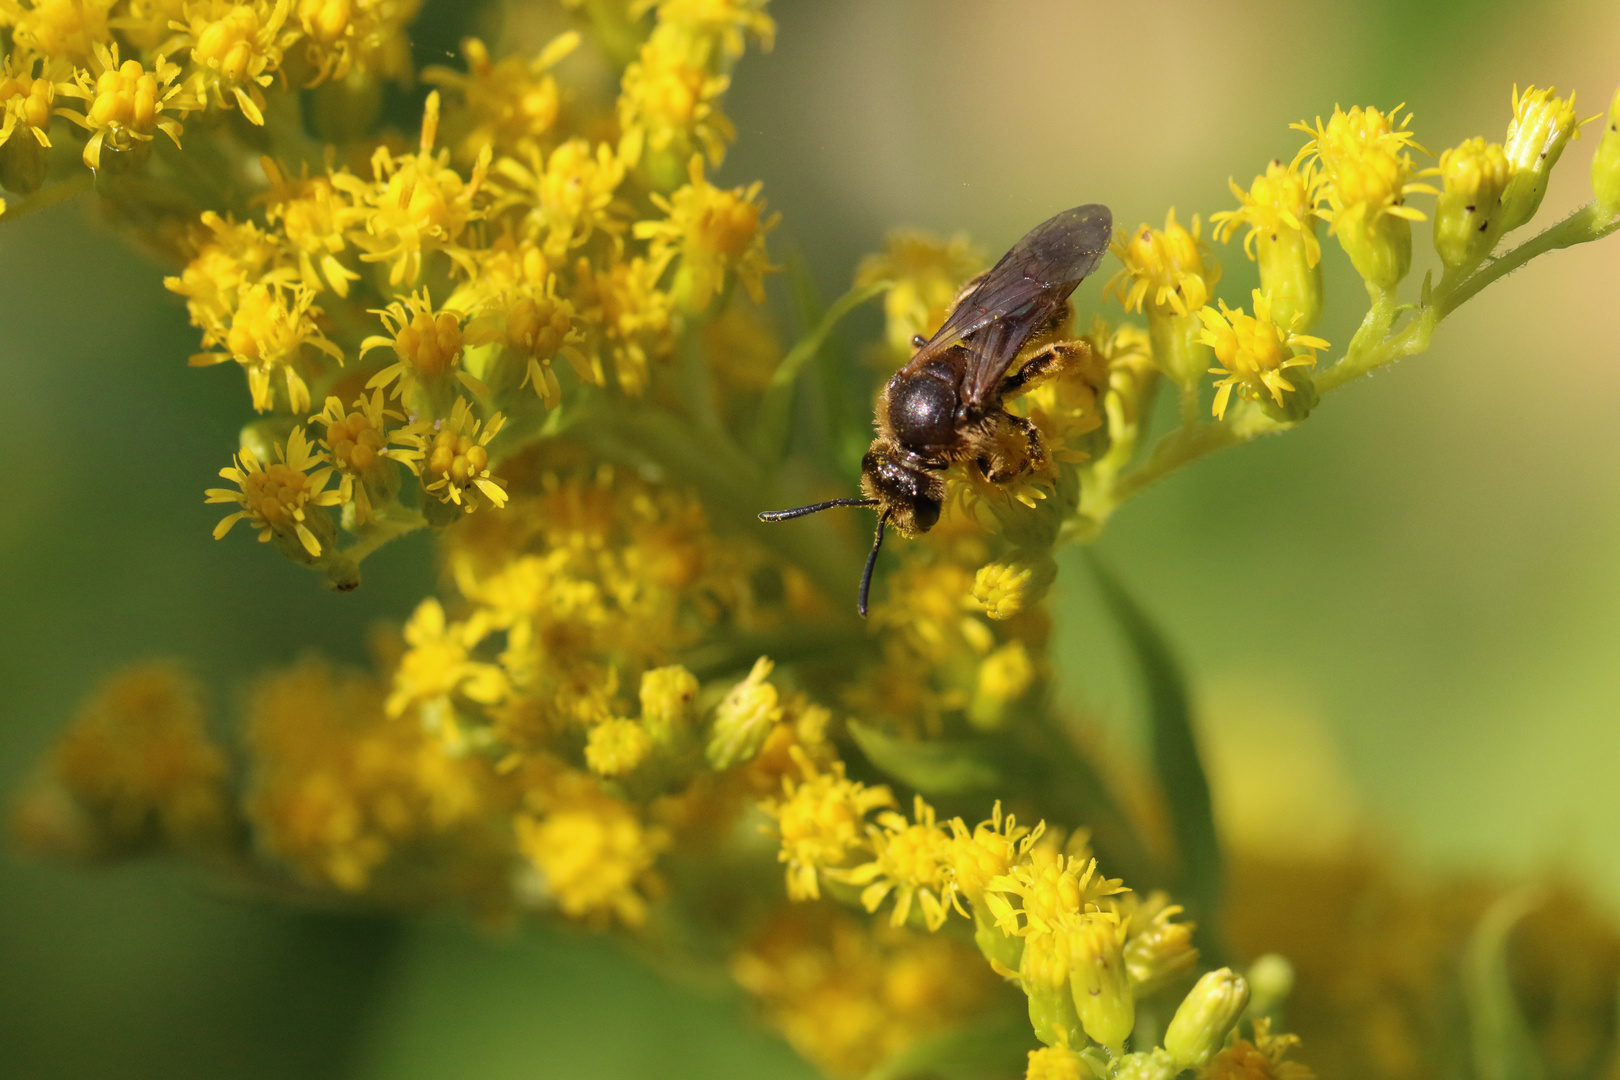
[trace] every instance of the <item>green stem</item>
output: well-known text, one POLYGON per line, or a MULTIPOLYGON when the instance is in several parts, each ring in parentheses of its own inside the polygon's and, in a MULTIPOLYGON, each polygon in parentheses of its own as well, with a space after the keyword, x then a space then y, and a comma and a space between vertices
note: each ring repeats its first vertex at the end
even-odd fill
POLYGON ((426 527, 426 520, 419 512, 402 507, 394 507, 392 514, 386 511, 357 538, 356 542, 343 550, 342 554, 359 563, 393 540, 426 527))
POLYGON ((86 171, 45 187, 19 201, 8 204, 3 214, 0 214, 0 224, 11 222, 33 213, 44 210, 74 196, 91 189, 95 181, 94 173, 86 171))

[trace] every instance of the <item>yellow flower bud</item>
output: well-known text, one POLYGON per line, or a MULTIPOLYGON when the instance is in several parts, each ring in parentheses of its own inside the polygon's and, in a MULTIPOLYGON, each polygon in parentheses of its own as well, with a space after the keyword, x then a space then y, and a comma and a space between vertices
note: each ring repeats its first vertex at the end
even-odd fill
POLYGON ((618 777, 632 772, 646 760, 653 748, 653 741, 647 730, 633 719, 610 719, 590 728, 584 753, 586 764, 593 772, 605 777, 618 777))
POLYGON ((1173 1080, 1179 1071, 1175 1062, 1165 1050, 1157 1048, 1150 1051, 1127 1054, 1119 1059, 1112 1074, 1113 1080, 1173 1080))
POLYGON ((1023 558, 990 563, 977 570, 970 598, 993 620, 1008 619, 1043 599, 1057 575, 1056 562, 1048 555, 1037 558, 1023 558))
POLYGON ((980 663, 976 692, 968 713, 969 721, 982 730, 992 730, 1000 726, 1006 715, 1008 706, 1022 698, 1034 681, 1036 671, 1022 641, 1013 641, 995 650, 980 663))
POLYGON ((1249 1002, 1250 991, 1246 980, 1226 967, 1207 973, 1197 982, 1178 1008, 1165 1034, 1164 1047, 1180 1070, 1201 1067, 1221 1048, 1249 1002))
POLYGON ((734 686, 718 707, 705 753, 711 765, 719 771, 747 763, 758 754, 774 725, 783 716, 777 688, 765 680, 775 665, 767 657, 760 657, 746 679, 734 686))
POLYGON ((1080 1054, 1065 1045, 1045 1047, 1029 1052, 1025 1080, 1092 1080, 1093 1074, 1080 1054))
POLYGON ((1528 222, 1536 213, 1545 194, 1548 177, 1568 141, 1578 133, 1573 94, 1567 99, 1557 98, 1553 86, 1544 90, 1531 86, 1521 94, 1515 89, 1513 100, 1514 116, 1509 125, 1504 147, 1511 178, 1502 199, 1503 217, 1502 232, 1510 231, 1528 222))
POLYGON ((1291 994, 1295 980, 1293 967, 1285 957, 1274 953, 1267 953, 1258 958, 1250 965, 1247 975, 1252 994, 1252 1013, 1260 1015, 1269 1014, 1277 1010, 1291 994))
POLYGON ((1286 166, 1279 160, 1272 160, 1264 175, 1257 176, 1248 192, 1229 180, 1229 186, 1242 205, 1239 210, 1217 213, 1211 217, 1220 239, 1227 242, 1241 225, 1249 226, 1244 242, 1245 251, 1258 262, 1262 290, 1272 297, 1280 319, 1306 333, 1321 317, 1323 298, 1320 243, 1316 235, 1318 190, 1323 180, 1316 168, 1296 162, 1286 166))
POLYGON ((1592 164, 1592 183, 1597 204, 1601 212, 1611 216, 1620 213, 1620 90, 1617 90, 1606 119, 1606 126, 1592 164))
POLYGON ((1070 932, 1072 955, 1071 990, 1083 1029, 1091 1039, 1119 1054, 1135 1023, 1134 997, 1124 955, 1125 925, 1109 915, 1090 915, 1070 932))
POLYGON ((652 670, 643 674, 639 693, 642 713, 641 722, 654 741, 667 747, 683 741, 690 731, 693 716, 692 705, 698 691, 697 679, 680 664, 652 670))
POLYGON ((1476 137, 1444 152, 1439 160, 1444 189, 1437 201, 1434 229, 1434 246, 1448 268, 1472 264, 1489 252, 1501 234, 1501 200, 1510 176, 1510 169, 1503 147, 1476 137))

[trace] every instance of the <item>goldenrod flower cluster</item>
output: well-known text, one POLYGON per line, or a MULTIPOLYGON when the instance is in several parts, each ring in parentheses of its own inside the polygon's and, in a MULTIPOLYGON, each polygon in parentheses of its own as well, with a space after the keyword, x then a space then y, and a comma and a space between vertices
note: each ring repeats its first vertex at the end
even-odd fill
POLYGON ((974 1040, 1010 1009, 1029 1018, 1009 1065, 1037 1080, 1308 1078, 1278 1033, 1290 968, 1264 941, 1222 967, 1219 852, 1184 702, 1164 646, 1118 584, 1102 581, 1171 736, 1151 778, 1075 739, 1051 702, 1050 609, 1059 545, 1091 537, 1144 486, 1208 453, 1301 423, 1333 387, 1422 348, 1448 312, 1540 251, 1599 238, 1620 226, 1620 98, 1592 165, 1596 201, 1529 245, 1499 252, 1498 241, 1533 214, 1576 123, 1572 100, 1526 88, 1502 144, 1464 140, 1426 167, 1408 115, 1359 106, 1301 126, 1310 140, 1234 191, 1239 207, 1119 232, 1109 287, 1126 321, 1055 319, 1013 363, 1060 342, 1067 361, 1005 402, 1024 423, 995 454, 1045 458, 1009 481, 971 463, 952 465, 939 524, 878 560, 869 621, 850 610, 868 539, 846 519, 761 526, 758 511, 854 492, 877 389, 943 321, 986 259, 966 240, 900 230, 856 271, 853 290, 826 306, 804 286, 795 333, 772 318, 770 235, 777 224, 758 183, 717 183, 715 171, 738 132, 723 110, 735 64, 776 34, 763 0, 641 0, 560 5, 577 22, 527 56, 469 38, 459 65, 412 70, 409 0, 0 0, 0 175, 15 217, 92 186, 116 227, 174 264, 166 286, 184 301, 201 343, 190 363, 244 384, 236 445, 220 447, 219 538, 239 524, 340 591, 361 586, 363 560, 406 533, 432 532, 442 569, 360 672, 312 658, 263 676, 245 702, 242 740, 212 737, 196 686, 173 666, 143 666, 113 677, 46 759, 15 820, 31 851, 89 857, 176 848, 271 896, 411 909, 452 904, 492 922, 541 914, 616 931, 665 952, 703 942, 700 959, 733 975, 792 1044, 833 1077, 866 1075, 953 1032, 974 1040), (1321 222, 1367 283, 1372 308, 1337 362, 1324 361, 1321 222), (1444 273, 1403 304, 1414 224, 1432 218, 1444 273), (1242 232, 1261 287, 1234 307, 1213 246, 1242 232), (882 295, 885 330, 862 357, 842 349, 837 320, 882 295), (380 125, 383 81, 431 86, 404 134, 380 125), (1180 423, 1146 447, 1161 381, 1180 397, 1180 423))

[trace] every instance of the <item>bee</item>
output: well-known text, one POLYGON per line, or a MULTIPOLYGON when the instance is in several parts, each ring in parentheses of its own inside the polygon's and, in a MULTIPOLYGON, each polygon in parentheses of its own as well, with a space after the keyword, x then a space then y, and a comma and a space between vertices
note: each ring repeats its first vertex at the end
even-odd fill
POLYGON ((858 612, 866 617, 872 573, 889 524, 908 537, 926 532, 938 522, 946 495, 945 472, 954 462, 972 463, 988 481, 1003 485, 1047 466, 1047 453, 1035 424, 1006 410, 1004 402, 1083 357, 1088 346, 1080 341, 1050 341, 1031 353, 1015 371, 1011 369, 1028 344, 1052 336, 1068 323, 1070 293, 1093 271, 1108 249, 1113 233, 1112 215, 1106 206, 1091 203, 1066 210, 1035 227, 986 272, 966 284, 939 330, 930 338, 915 337, 912 359, 891 377, 877 399, 874 421, 876 436, 862 461, 861 497, 842 498, 792 509, 760 513, 761 521, 778 522, 842 506, 876 507, 879 511, 874 540, 859 586, 858 612))

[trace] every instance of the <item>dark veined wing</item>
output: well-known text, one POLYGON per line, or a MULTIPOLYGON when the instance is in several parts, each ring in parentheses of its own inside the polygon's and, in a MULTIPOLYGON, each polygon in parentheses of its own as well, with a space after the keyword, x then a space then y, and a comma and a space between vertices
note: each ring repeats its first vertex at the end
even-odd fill
POLYGON ((960 342, 972 339, 974 358, 960 388, 963 405, 976 406, 986 400, 1028 338, 1064 301, 1082 279, 1092 272, 1109 248, 1113 228, 1110 210, 1098 203, 1067 209, 1035 227, 1011 248, 949 315, 943 325, 906 366, 911 371, 960 342))

